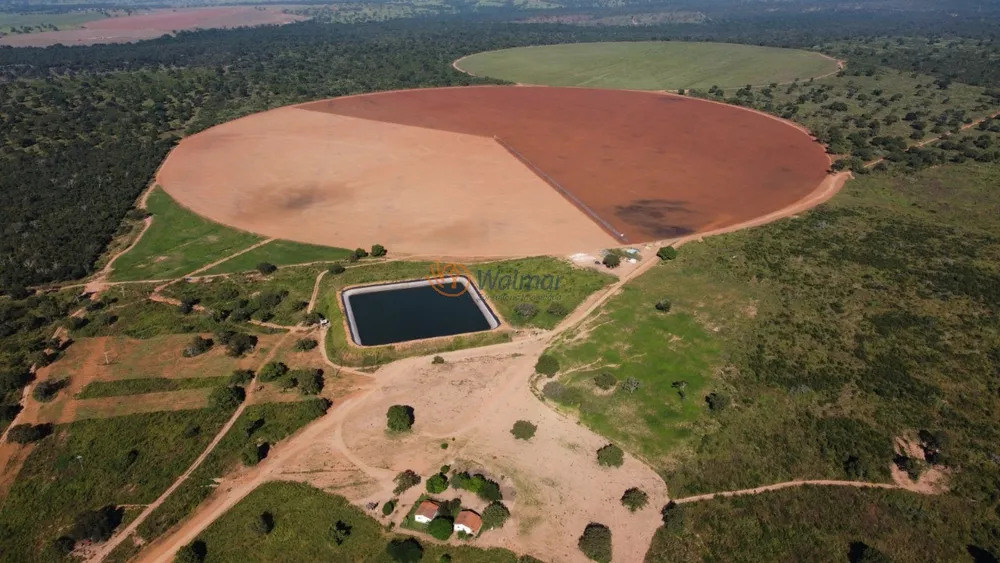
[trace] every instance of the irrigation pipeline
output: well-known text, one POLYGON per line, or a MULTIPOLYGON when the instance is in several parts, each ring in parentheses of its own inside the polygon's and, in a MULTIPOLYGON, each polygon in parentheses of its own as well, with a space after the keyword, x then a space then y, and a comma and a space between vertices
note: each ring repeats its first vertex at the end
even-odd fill
POLYGON ((545 181, 579 209, 585 213, 611 235, 624 244, 628 244, 629 241, 625 235, 616 229, 593 210, 574 195, 553 178, 547 174, 534 164, 501 138, 497 136, 493 136, 494 140, 537 175, 545 181))

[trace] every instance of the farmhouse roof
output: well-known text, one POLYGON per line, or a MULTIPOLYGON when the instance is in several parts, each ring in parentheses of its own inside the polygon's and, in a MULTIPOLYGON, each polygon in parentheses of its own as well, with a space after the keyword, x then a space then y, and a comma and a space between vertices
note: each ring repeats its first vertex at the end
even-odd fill
POLYGON ((459 514, 455 521, 456 526, 461 525, 471 529, 473 534, 477 534, 481 529, 483 522, 481 516, 475 512, 470 510, 462 510, 459 514))
POLYGON ((424 500, 418 507, 415 516, 422 516, 428 518, 432 518, 436 516, 438 512, 438 505, 436 502, 429 500, 424 500))

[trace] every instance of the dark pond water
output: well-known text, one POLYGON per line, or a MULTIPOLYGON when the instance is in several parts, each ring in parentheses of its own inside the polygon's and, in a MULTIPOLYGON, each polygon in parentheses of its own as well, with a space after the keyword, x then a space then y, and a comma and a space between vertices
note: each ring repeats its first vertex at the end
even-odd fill
POLYGON ((412 340, 455 335, 491 329, 491 324, 473 299, 473 289, 459 296, 442 295, 431 286, 422 286, 348 295, 347 300, 353 313, 358 336, 356 344, 371 346, 404 342, 412 340))

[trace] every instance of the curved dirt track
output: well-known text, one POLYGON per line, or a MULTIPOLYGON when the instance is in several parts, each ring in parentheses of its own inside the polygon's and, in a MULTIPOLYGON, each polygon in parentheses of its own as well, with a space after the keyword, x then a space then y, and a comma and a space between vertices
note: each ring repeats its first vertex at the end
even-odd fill
POLYGON ((799 127, 765 114, 688 97, 650 92, 572 88, 486 86, 395 91, 351 96, 276 109, 227 123, 185 139, 167 158, 158 176, 159 183, 185 207, 219 222, 275 238, 344 247, 366 246, 377 240, 401 255, 424 254, 450 257, 564 254, 667 239, 738 224, 797 202, 821 182, 830 163, 824 149, 799 127))

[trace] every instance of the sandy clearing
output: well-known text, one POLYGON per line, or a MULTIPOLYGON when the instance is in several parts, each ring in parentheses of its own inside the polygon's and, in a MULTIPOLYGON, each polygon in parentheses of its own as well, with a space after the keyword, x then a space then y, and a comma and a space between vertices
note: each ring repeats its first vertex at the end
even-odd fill
POLYGON ((555 254, 615 244, 613 240, 501 148, 492 139, 372 121, 287 107, 231 122, 185 139, 167 158, 157 178, 160 185, 182 205, 215 221, 266 235, 303 242, 353 248, 382 243, 396 254, 433 254, 442 256, 555 254))
POLYGON ((59 44, 68 45, 89 45, 103 43, 123 43, 155 38, 181 30, 223 28, 292 23, 306 18, 284 13, 280 7, 230 6, 221 7, 154 10, 130 16, 110 18, 88 22, 78 29, 54 31, 26 34, 13 34, 0 38, 0 45, 41 47, 59 44))
POLYGON ((799 201, 822 181, 830 161, 821 147, 799 128, 772 117, 722 104, 656 93, 568 88, 466 87, 400 91, 346 97, 271 110, 215 127, 185 140, 168 156, 157 179, 184 206, 219 222, 272 237, 344 247, 364 246, 376 240, 397 253, 455 258, 590 252, 620 243, 596 224, 600 221, 625 234, 631 243, 659 240, 734 225, 799 201), (537 170, 573 195, 567 199, 533 172, 537 170), (502 148, 510 145, 529 167, 502 148), (570 201, 601 219, 594 222, 570 201))

